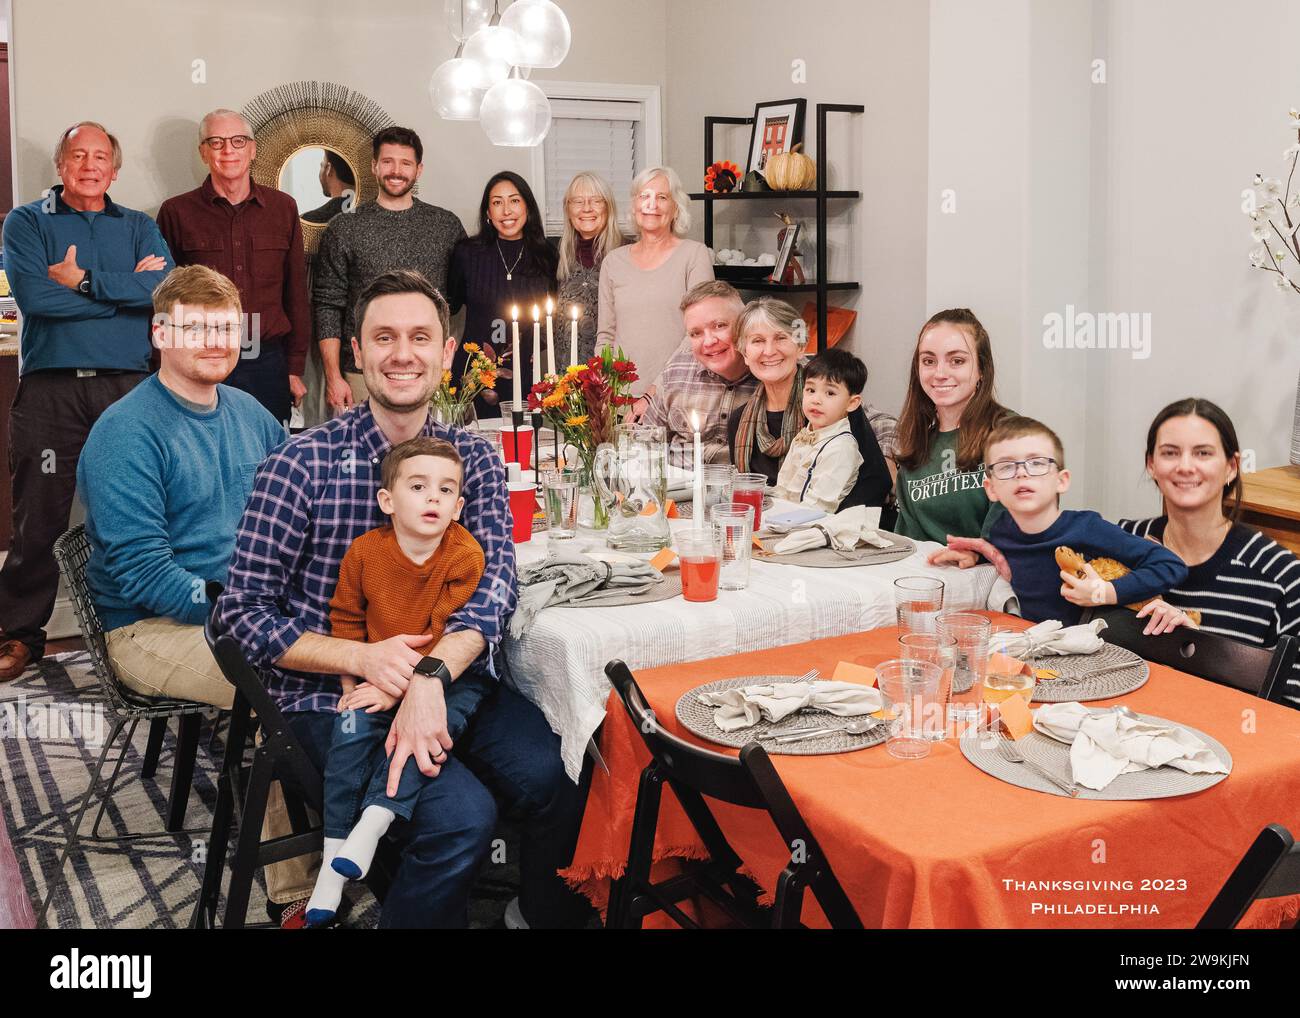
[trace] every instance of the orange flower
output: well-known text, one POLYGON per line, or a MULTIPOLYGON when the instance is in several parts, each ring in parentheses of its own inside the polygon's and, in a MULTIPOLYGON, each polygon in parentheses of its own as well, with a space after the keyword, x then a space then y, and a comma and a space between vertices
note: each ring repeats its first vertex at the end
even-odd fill
POLYGON ((450 383, 452 375, 450 370, 444 370, 442 377, 442 384, 447 385, 450 383))
POLYGON ((576 415, 568 417, 565 421, 565 425, 572 427, 579 427, 585 425, 588 421, 588 415, 576 415))
POLYGON ((563 405, 565 401, 562 394, 556 392, 544 398, 542 402, 543 407, 549 409, 557 408, 563 405))
POLYGON ((463 350, 468 353, 475 353, 479 352, 480 348, 476 343, 465 343, 463 346, 463 350))

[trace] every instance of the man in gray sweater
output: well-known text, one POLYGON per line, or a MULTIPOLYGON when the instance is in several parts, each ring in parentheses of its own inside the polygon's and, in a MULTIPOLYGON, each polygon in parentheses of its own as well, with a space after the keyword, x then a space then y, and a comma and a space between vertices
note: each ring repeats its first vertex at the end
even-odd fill
POLYGON ((439 291, 445 293, 452 250, 466 235, 460 220, 450 211, 415 199, 411 192, 422 171, 422 141, 412 129, 394 126, 380 131, 372 141, 372 171, 379 186, 378 200, 358 205, 352 213, 334 216, 322 237, 316 263, 312 298, 316 335, 319 340, 325 377, 327 406, 336 414, 367 398, 367 390, 355 359, 353 311, 360 291, 378 274, 395 268, 420 271, 439 291))

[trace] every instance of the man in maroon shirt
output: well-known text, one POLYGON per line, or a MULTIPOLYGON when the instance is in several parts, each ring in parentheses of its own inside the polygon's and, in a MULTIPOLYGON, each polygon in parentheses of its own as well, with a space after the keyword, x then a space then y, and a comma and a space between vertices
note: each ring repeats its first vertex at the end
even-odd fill
POLYGON ((206 115, 200 125, 199 154, 211 172, 200 187, 164 201, 156 222, 179 265, 202 264, 221 272, 236 284, 249 322, 245 330, 245 349, 226 383, 253 394, 280 422, 288 422, 291 404, 297 406, 307 391, 302 379, 311 335, 311 320, 302 237, 296 201, 284 192, 252 182, 250 168, 257 151, 248 120, 232 110, 218 109, 206 115))

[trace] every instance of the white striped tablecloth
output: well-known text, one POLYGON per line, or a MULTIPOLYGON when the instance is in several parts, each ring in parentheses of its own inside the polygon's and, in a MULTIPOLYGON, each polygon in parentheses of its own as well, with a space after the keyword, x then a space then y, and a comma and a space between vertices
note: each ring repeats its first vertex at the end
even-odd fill
MULTIPOLYGON (((919 541, 914 555, 879 565, 838 568, 803 568, 753 560, 747 590, 719 592, 716 602, 692 603, 679 598, 637 606, 544 609, 520 639, 506 637, 504 647, 514 687, 538 706, 562 741, 562 755, 568 775, 577 780, 588 740, 602 723, 611 686, 603 672, 607 662, 620 658, 634 671, 865 631, 895 624, 893 580, 907 575, 933 575, 945 580, 945 610, 1002 608, 1010 588, 997 580, 993 566, 981 565, 965 570, 929 567, 924 559, 940 546, 919 541)), ((521 567, 546 557, 546 538, 542 534, 516 548, 521 567)), ((604 547, 603 539, 581 535, 568 545, 574 550, 604 547)))

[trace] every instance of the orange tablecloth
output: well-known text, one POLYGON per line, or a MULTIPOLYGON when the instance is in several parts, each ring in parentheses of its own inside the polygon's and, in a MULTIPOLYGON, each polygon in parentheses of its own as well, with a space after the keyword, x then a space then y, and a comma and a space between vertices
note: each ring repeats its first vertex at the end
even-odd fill
MULTIPOLYGON (((1075 800, 1024 790, 990 777, 966 761, 951 738, 919 762, 893 759, 882 747, 831 756, 773 756, 775 764, 867 927, 986 928, 1066 927, 1133 928, 1193 926, 1260 829, 1271 821, 1300 832, 1300 713, 1153 663, 1148 683, 1121 700, 1132 709, 1189 724, 1221 740, 1234 758, 1229 778, 1203 793, 1169 799, 1126 802, 1075 800)), ((597 767, 573 866, 564 874, 599 903, 607 896, 608 878, 623 872, 639 776, 650 757, 616 696, 612 694, 599 746, 612 774, 597 767)), ((708 681, 752 674, 801 674, 813 666, 829 677, 840 660, 870 665, 895 656, 897 630, 887 629, 651 670, 636 677, 664 728, 706 746, 676 721, 675 704, 683 692, 708 681)), ((789 855, 767 815, 709 802, 750 875, 770 894, 789 855)), ((703 849, 670 790, 663 796, 655 858, 700 857, 703 849)), ((1297 914, 1297 898, 1256 904, 1242 925, 1273 925, 1297 914)), ((810 894, 803 919, 809 926, 826 923, 810 894)), ((998 624, 1025 625, 1020 619, 995 615, 998 624)))

